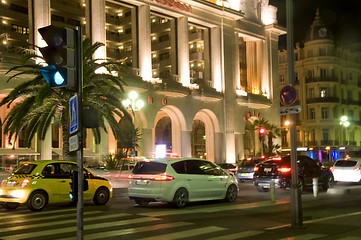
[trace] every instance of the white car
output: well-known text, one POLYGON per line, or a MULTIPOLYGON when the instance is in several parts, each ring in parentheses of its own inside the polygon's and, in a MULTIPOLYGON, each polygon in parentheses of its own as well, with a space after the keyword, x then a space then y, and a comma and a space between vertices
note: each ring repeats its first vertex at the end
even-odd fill
POLYGON ((223 199, 232 203, 237 198, 238 190, 238 183, 235 176, 222 169, 217 165, 212 162, 203 159, 187 158, 171 158, 169 159, 159 159, 155 160, 139 161, 136 165, 130 178, 129 191, 128 190, 129 198, 135 201, 139 206, 147 206, 149 202, 167 202, 171 203, 176 207, 180 208, 185 206, 187 202, 210 200, 223 199))
POLYGON ((361 158, 346 158, 337 160, 331 169, 332 173, 333 171, 334 181, 347 182, 360 182, 361 180, 361 158))

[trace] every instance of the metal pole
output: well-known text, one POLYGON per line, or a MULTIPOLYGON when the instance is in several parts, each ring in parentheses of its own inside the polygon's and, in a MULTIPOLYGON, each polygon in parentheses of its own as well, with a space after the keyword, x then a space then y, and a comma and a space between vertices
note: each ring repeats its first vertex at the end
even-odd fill
MULTIPOLYGON (((292 227, 299 227, 303 226, 302 208, 301 204, 302 202, 300 190, 297 183, 298 181, 297 153, 296 148, 297 148, 296 133, 296 118, 295 114, 290 114, 291 125, 290 126, 291 162, 291 209, 292 227)), ((287 47, 288 69, 288 81, 290 85, 294 86, 294 72, 293 33, 293 0, 286 0, 286 11, 287 33, 287 47)))
POLYGON ((77 93, 78 97, 78 105, 79 109, 78 113, 78 117, 79 131, 78 129, 79 148, 77 151, 77 158, 78 180, 78 190, 77 211, 77 240, 83 240, 83 209, 84 205, 83 198, 83 184, 84 180, 83 169, 83 139, 82 132, 83 134, 82 123, 82 112, 83 106, 82 102, 83 88, 83 73, 82 50, 82 29, 79 25, 76 28, 77 38, 76 36, 77 44, 77 52, 76 56, 77 60, 77 73, 78 89, 77 93))

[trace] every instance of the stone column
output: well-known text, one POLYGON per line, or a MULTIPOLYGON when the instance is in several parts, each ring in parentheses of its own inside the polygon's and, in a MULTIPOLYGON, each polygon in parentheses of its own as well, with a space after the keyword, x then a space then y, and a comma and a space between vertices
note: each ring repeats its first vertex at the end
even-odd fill
MULTIPOLYGON (((86 9, 86 34, 91 38, 92 44, 99 42, 106 44, 106 34, 105 25, 106 21, 105 8, 105 0, 87 0, 86 9)), ((104 46, 99 48, 98 48, 94 55, 94 58, 106 59, 106 47, 104 46)))
POLYGON ((191 157, 191 131, 182 131, 182 138, 181 155, 183 157, 191 157))
POLYGON ((34 44, 40 47, 43 47, 47 45, 44 41, 41 41, 42 38, 38 31, 38 28, 44 27, 51 24, 50 2, 50 0, 28 0, 28 4, 29 8, 28 7, 29 19, 29 24, 30 36, 29 41, 34 44))
MULTIPOLYGON (((29 6, 29 20, 30 38, 30 42, 40 47, 43 47, 47 45, 45 41, 43 41, 41 36, 38 31, 38 29, 47 26, 51 24, 50 0, 28 0, 29 6)), ((51 125, 47 132, 44 140, 35 141, 37 143, 35 147, 40 153, 40 159, 52 159, 52 138, 51 125)), ((38 54, 41 53, 37 50, 38 54)))
POLYGON ((218 91, 222 91, 222 71, 221 50, 221 34, 220 27, 216 27, 211 29, 211 50, 212 48, 211 55, 211 60, 212 58, 211 67, 212 71, 211 75, 212 79, 212 86, 218 91))
POLYGON ((151 49, 151 34, 150 13, 150 9, 149 5, 142 5, 138 7, 138 29, 142 29, 138 33, 138 42, 139 46, 138 50, 139 58, 139 64, 140 74, 143 79, 143 80, 150 81, 152 78, 152 72, 151 49))
POLYGON ((147 157, 153 157, 151 156, 154 151, 153 140, 153 129, 151 128, 143 128, 142 131, 142 136, 141 144, 140 142, 141 147, 139 155, 147 157))
POLYGON ((189 41, 188 22, 188 18, 186 17, 181 17, 177 19, 178 27, 178 68, 179 80, 182 84, 184 86, 189 86, 190 82, 190 78, 189 57, 189 41))

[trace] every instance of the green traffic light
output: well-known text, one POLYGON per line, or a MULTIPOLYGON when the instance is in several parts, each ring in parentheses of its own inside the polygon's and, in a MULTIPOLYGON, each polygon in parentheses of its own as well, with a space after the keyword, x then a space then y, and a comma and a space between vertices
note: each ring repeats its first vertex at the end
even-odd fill
POLYGON ((54 76, 54 81, 56 85, 61 85, 63 84, 65 80, 64 79, 60 73, 61 72, 57 71, 54 76))

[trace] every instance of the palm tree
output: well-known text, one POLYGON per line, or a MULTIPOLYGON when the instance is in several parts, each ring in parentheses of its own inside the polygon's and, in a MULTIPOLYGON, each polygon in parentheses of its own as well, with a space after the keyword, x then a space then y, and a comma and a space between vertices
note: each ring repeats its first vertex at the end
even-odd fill
MULTIPOLYGON (((0 107, 5 105, 13 107, 4 120, 3 125, 3 129, 4 133, 9 135, 9 139, 17 139, 21 131, 25 129, 25 145, 29 147, 33 138, 37 135, 43 141, 47 132, 53 122, 56 128, 62 126, 63 142, 63 156, 66 158, 69 154, 69 144, 68 140, 69 136, 69 100, 74 94, 74 90, 64 89, 55 89, 50 87, 40 73, 39 68, 43 67, 41 63, 36 63, 33 59, 43 59, 42 57, 34 54, 30 54, 23 57, 19 65, 11 68, 6 74, 12 74, 7 81, 10 81, 20 76, 30 78, 13 89, 0 103, 0 107)), ((92 129, 96 144, 100 142, 100 127, 106 131, 106 124, 109 125, 116 139, 120 139, 121 129, 115 117, 130 118, 130 116, 121 103, 120 99, 122 98, 124 92, 123 87, 122 72, 127 72, 128 77, 132 70, 127 67, 120 61, 110 62, 103 59, 92 59, 94 52, 100 47, 105 45, 98 42, 92 45, 90 39, 84 39, 83 43, 83 103, 90 105, 98 111, 99 127, 93 128, 92 129), (98 74, 94 71, 101 68, 106 70, 106 73, 98 74), (111 74, 114 71, 118 71, 118 76, 111 74)))
POLYGON ((276 125, 272 124, 269 124, 267 129, 268 141, 268 153, 269 155, 278 154, 277 147, 277 145, 273 145, 273 139, 281 136, 281 128, 276 125))

